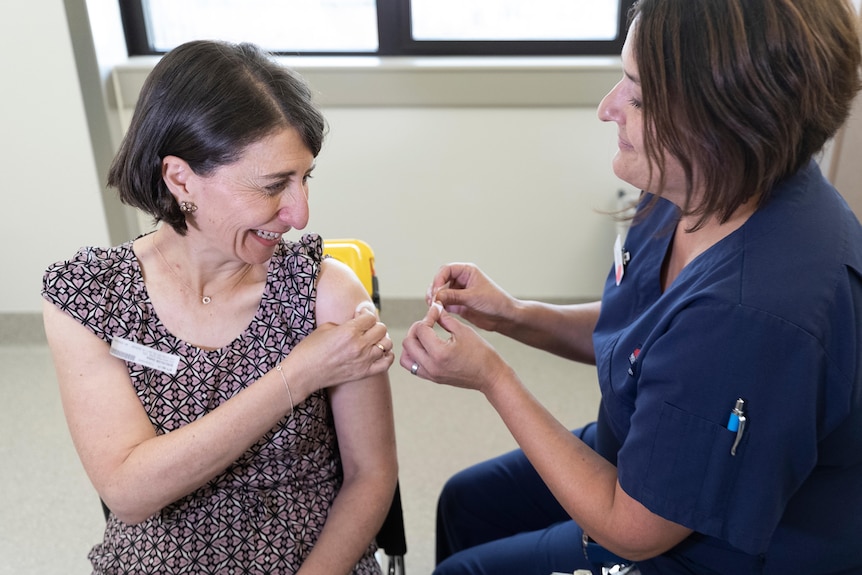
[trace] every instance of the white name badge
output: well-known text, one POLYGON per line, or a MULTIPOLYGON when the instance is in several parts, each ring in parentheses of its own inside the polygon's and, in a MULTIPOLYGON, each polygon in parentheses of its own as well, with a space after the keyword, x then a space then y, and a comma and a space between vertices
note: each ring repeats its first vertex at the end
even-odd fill
POLYGON ((613 250, 614 254, 615 280, 615 284, 619 287, 625 272, 625 265, 621 241, 621 236, 617 235, 613 250))
POLYGON ((616 285, 619 286, 625 274, 625 269, 631 258, 630 253, 622 247, 621 235, 617 235, 613 250, 614 252, 614 259, 615 281, 616 285))
POLYGON ((159 351, 148 347, 116 336, 111 342, 110 353, 113 356, 129 362, 138 364, 143 366, 161 371, 172 375, 176 374, 179 362, 179 356, 174 355, 159 351))

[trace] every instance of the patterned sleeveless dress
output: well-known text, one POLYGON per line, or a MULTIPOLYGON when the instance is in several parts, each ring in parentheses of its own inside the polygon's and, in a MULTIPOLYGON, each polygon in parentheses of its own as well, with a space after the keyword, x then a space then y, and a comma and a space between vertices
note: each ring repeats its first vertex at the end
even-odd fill
MULTIPOLYGON (((326 392, 322 390, 311 395, 226 470, 198 490, 168 506, 138 525, 127 525, 110 514, 102 541, 88 555, 96 574, 223 574, 243 573, 294 574, 315 544, 343 479, 334 426, 326 392)), ((180 358, 175 375, 127 362, 132 383, 158 434, 168 433, 208 413, 273 368, 315 325, 315 284, 322 255, 322 239, 310 233, 298 241, 279 244, 269 265, 268 278, 258 311, 247 329, 229 345, 213 351, 202 350, 174 337, 161 323, 150 301, 131 241, 110 249, 83 248, 70 260, 49 266, 43 280, 43 296, 109 343, 117 336, 180 358)), ((352 573, 380 574, 373 542, 352 573)))

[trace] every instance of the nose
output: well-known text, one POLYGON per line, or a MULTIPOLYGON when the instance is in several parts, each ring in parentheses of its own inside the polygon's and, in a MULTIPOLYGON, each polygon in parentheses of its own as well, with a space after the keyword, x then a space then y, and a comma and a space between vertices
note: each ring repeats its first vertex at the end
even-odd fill
POLYGON ((614 121, 619 122, 620 114, 620 108, 618 104, 619 99, 618 95, 622 81, 620 81, 607 93, 601 101, 597 109, 597 115, 600 120, 605 122, 614 121))
POLYGON ((298 186, 296 189, 292 188, 286 191, 282 196, 281 204, 279 208, 278 215, 279 220, 294 229, 302 230, 307 225, 309 218, 309 208, 307 190, 304 186, 298 186))

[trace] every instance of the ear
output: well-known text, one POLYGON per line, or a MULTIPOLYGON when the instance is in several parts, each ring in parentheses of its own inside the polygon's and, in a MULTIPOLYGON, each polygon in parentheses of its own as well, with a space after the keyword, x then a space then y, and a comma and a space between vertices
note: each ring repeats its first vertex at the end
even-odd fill
POLYGON ((193 172, 186 161, 178 157, 169 155, 162 158, 162 178, 168 188, 177 201, 189 201, 190 192, 187 188, 188 181, 193 174, 193 172))

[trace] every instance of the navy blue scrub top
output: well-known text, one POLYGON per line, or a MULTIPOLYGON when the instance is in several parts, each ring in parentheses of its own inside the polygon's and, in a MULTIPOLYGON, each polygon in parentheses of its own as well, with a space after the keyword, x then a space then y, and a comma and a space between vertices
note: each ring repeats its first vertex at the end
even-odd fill
POLYGON ((660 277, 662 262, 672 239, 679 212, 672 203, 660 199, 651 211, 643 212, 651 197, 647 195, 624 244, 630 258, 619 286, 610 272, 594 339, 602 397, 596 450, 617 465, 621 488, 656 514, 695 530, 695 534, 664 556, 638 564, 644 575, 652 573, 862 573, 862 317, 862 227, 814 162, 775 188, 770 200, 753 214, 744 225, 692 261, 662 294, 660 277), (746 425, 735 455, 730 452, 738 435, 727 428, 730 414, 738 398, 745 399, 746 425))

